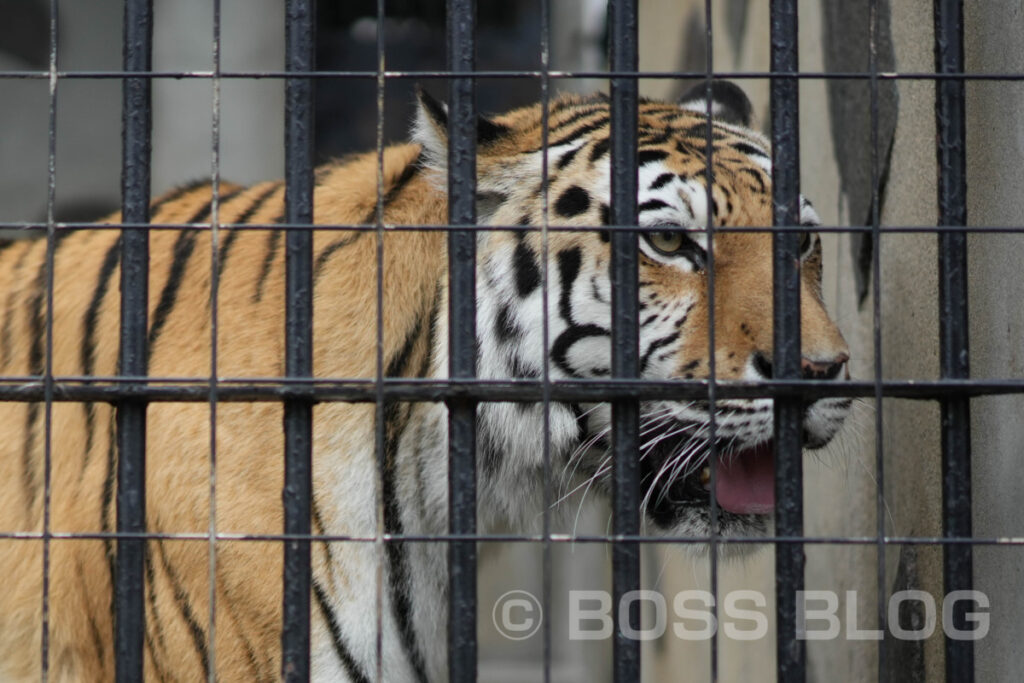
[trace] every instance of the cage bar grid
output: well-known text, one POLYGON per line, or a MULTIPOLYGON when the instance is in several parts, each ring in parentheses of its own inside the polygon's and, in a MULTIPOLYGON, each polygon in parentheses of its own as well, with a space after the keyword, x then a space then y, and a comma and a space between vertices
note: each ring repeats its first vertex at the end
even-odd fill
MULTIPOLYGON (((476 680, 476 541, 544 543, 545 606, 550 598, 550 545, 563 542, 611 544, 615 601, 640 586, 639 547, 646 543, 775 544, 778 559, 778 680, 806 679, 806 652, 795 634, 795 594, 803 585, 804 544, 873 544, 878 547, 879 627, 885 626, 883 549, 890 545, 943 545, 945 591, 971 587, 973 545, 1024 545, 1024 539, 972 537, 970 477, 970 397, 1024 392, 1024 380, 971 380, 968 367, 967 233, 1020 232, 1018 227, 966 226, 965 81, 1020 81, 1018 73, 973 73, 964 71, 962 0, 935 0, 935 73, 881 73, 876 62, 877 1, 871 3, 870 69, 866 72, 829 73, 798 71, 796 0, 771 0, 772 65, 769 72, 715 72, 710 61, 705 72, 648 72, 637 69, 636 0, 610 0, 610 70, 597 72, 549 70, 549 2, 543 1, 542 70, 475 71, 474 2, 448 0, 448 71, 385 70, 382 49, 384 0, 378 0, 378 71, 316 71, 313 0, 287 0, 287 63, 284 71, 220 71, 220 0, 215 0, 214 70, 170 72, 152 70, 153 0, 125 0, 123 69, 119 71, 63 71, 57 68, 57 0, 51 0, 49 71, 0 71, 2 79, 50 79, 47 223, 0 223, 2 227, 46 230, 46 358, 38 375, 0 378, 0 401, 44 403, 47 477, 43 532, 0 533, 0 538, 44 540, 43 636, 40 655, 44 680, 48 673, 48 544, 54 540, 97 539, 116 546, 116 679, 142 679, 145 624, 143 580, 148 540, 203 540, 209 544, 211 585, 215 577, 217 540, 281 541, 285 558, 281 674, 287 680, 309 680, 310 542, 448 542, 450 569, 449 662, 452 681, 476 680), (636 380, 636 108, 639 78, 703 78, 710 92, 712 78, 771 79, 775 225, 771 227, 775 260, 775 376, 769 381, 740 384, 712 380, 684 383, 636 380), (613 381, 550 381, 545 370, 542 381, 483 381, 475 378, 475 83, 478 78, 540 78, 545 113, 551 78, 610 78, 613 115, 612 237, 615 289, 613 381), (382 89, 388 79, 447 79, 449 83, 449 225, 393 227, 397 230, 444 230, 449 232, 451 361, 449 381, 416 381, 385 378, 381 358, 382 284, 378 275, 378 377, 366 382, 312 379, 313 80, 377 78, 379 115, 383 113, 382 89), (873 224, 861 227, 825 226, 822 231, 881 234, 877 190, 878 82, 886 80, 928 80, 936 84, 938 226, 884 226, 887 232, 936 232, 939 245, 941 378, 935 382, 882 380, 880 296, 874 299, 875 379, 838 385, 800 379, 798 232, 800 222, 797 87, 802 79, 867 79, 871 86, 873 224), (281 224, 236 226, 241 229, 276 229, 285 233, 287 264, 286 378, 220 378, 213 352, 210 377, 198 379, 148 376, 148 229, 212 229, 212 264, 218 259, 219 221, 219 82, 226 78, 283 78, 286 86, 286 214, 281 224), (57 243, 67 231, 98 226, 55 221, 56 89, 60 79, 115 78, 123 80, 123 224, 107 227, 121 231, 121 316, 119 374, 113 377, 61 377, 52 373, 53 258, 57 243), (802 535, 800 400, 825 395, 920 399, 938 401, 942 410, 943 537, 886 537, 882 520, 874 537, 811 537, 802 535), (772 536, 721 538, 714 523, 709 537, 653 538, 639 534, 637 468, 624 466, 638 447, 639 400, 652 397, 717 398, 772 396, 776 398, 778 532, 772 536), (611 400, 614 407, 614 533, 571 537, 551 533, 547 512, 541 535, 476 533, 475 420, 477 404, 488 400, 542 402, 546 416, 552 400, 611 400), (451 448, 450 534, 435 537, 383 532, 367 538, 313 534, 310 526, 312 409, 322 401, 374 402, 378 407, 377 454, 382 457, 385 401, 445 401, 449 407, 451 448), (211 506, 216 480, 216 405, 221 402, 279 401, 285 408, 285 530, 275 535, 219 533, 213 506, 207 534, 156 533, 145 530, 145 406, 158 401, 207 402, 211 410, 211 506), (211 222, 156 226, 149 224, 151 85, 154 78, 214 79, 211 222), (50 415, 53 404, 64 401, 110 402, 117 406, 118 470, 115 529, 89 534, 53 532, 49 527, 50 415)), ((620 624, 613 643, 616 681, 640 679, 639 642, 625 637, 620 624)), ((946 680, 973 681, 974 661, 972 642, 946 638, 946 680)), ((214 680, 215 594, 210 587, 208 679, 214 680)), ((882 505, 883 464, 880 413, 875 421, 879 513, 882 505)), ((212 349, 217 339, 217 267, 212 268, 212 349)), ((333 228, 384 231, 382 194, 379 190, 377 225, 333 228)), ((548 220, 545 190, 543 283, 547 287, 548 220)), ((545 627, 544 678, 550 679, 550 629, 545 627)), ((873 252, 875 292, 879 292, 879 250, 873 252)), ((879 643, 879 676, 885 672, 885 642, 879 643)), ((964 609, 958 610, 953 623, 965 627, 964 609)), ((488 226, 486 230, 523 230, 522 226, 488 226)), ((550 473, 550 455, 545 441, 545 472, 550 473)), ((382 156, 383 134, 378 128, 377 149, 382 156)), ((638 627, 636 610, 628 618, 638 627)))

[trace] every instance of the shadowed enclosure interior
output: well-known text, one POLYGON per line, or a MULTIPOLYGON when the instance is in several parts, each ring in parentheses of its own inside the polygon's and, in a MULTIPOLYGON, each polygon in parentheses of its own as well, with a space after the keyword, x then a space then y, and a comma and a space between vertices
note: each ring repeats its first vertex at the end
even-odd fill
MULTIPOLYGON (((0 400, 36 404, 45 421, 45 500, 49 500, 51 408, 55 402, 106 402, 117 406, 116 530, 86 535, 52 532, 47 511, 42 532, 4 532, 3 538, 43 541, 43 573, 49 572, 49 547, 76 537, 116 542, 116 669, 118 681, 143 679, 145 542, 155 537, 209 543, 211 586, 218 542, 277 542, 283 551, 282 678, 291 681, 309 680, 311 542, 364 543, 441 542, 448 544, 450 606, 448 654, 451 681, 475 681, 478 674, 478 542, 530 543, 542 546, 545 560, 543 604, 551 602, 551 546, 569 539, 553 535, 547 511, 539 535, 477 534, 477 405, 495 401, 549 403, 563 401, 612 404, 613 504, 610 533, 575 537, 572 542, 604 544, 611 548, 613 603, 641 587, 641 547, 646 543, 774 544, 777 582, 777 680, 806 681, 806 642, 797 637, 797 593, 803 589, 806 544, 877 545, 880 585, 885 579, 884 550, 887 545, 942 545, 944 591, 971 590, 973 545, 1017 544, 1022 541, 972 536, 970 399, 981 396, 1024 393, 1021 379, 971 379, 968 348, 967 234, 1001 228, 967 227, 967 149, 965 83, 971 80, 1020 80, 1020 74, 965 73, 963 0, 934 0, 934 73, 882 72, 876 55, 877 0, 872 0, 870 63, 866 71, 800 72, 798 0, 771 0, 770 72, 715 71, 708 51, 707 70, 688 72, 652 72, 639 69, 638 0, 607 1, 607 71, 555 71, 551 66, 551 0, 539 0, 537 69, 478 70, 478 13, 496 11, 472 0, 448 0, 433 9, 445 17, 445 68, 389 69, 383 37, 392 3, 376 2, 377 66, 359 71, 318 69, 318 55, 326 51, 314 0, 285 0, 285 61, 280 70, 222 70, 220 0, 214 0, 212 70, 153 71, 153 0, 124 0, 123 70, 61 71, 58 52, 58 0, 50 0, 48 69, 0 72, 0 77, 49 83, 49 155, 46 222, 6 221, 0 228, 46 233, 48 269, 42 292, 51 302, 53 256, 63 234, 93 225, 60 219, 56 211, 57 98, 63 85, 82 77, 122 83, 122 223, 120 230, 121 315, 119 377, 58 376, 52 372, 53 305, 46 306, 38 374, 0 378, 0 400), (774 265, 774 376, 764 381, 734 384, 712 380, 642 381, 638 348, 637 108, 639 79, 690 79, 710 86, 719 79, 769 79, 774 225, 760 228, 772 232, 774 265), (521 226, 476 227, 477 81, 530 82, 546 105, 561 79, 597 79, 609 85, 611 116, 611 177, 612 369, 607 380, 549 380, 546 367, 540 380, 476 380, 476 242, 479 229, 524 230, 521 226), (836 383, 801 379, 799 87, 804 80, 853 80, 870 84, 872 193, 867 226, 824 226, 821 231, 857 235, 876 246, 868 255, 872 291, 880 292, 880 251, 882 228, 877 188, 886 150, 878 148, 879 88, 887 82, 934 81, 938 225, 904 228, 908 232, 934 232, 938 245, 940 379, 928 381, 884 379, 878 362, 873 377, 836 383), (387 378, 383 358, 383 265, 377 269, 377 379, 313 378, 313 203, 317 92, 359 87, 377 100, 376 146, 382 165, 386 88, 398 81, 447 91, 449 136, 448 225, 385 227, 379 191, 376 226, 317 226, 317 230, 444 230, 449 244, 449 381, 387 378), (149 238, 152 230, 211 230, 211 346, 217 341, 217 253, 223 237, 217 217, 220 196, 220 91, 227 83, 249 79, 284 81, 286 215, 280 224, 245 226, 283 231, 286 255, 285 377, 259 380, 221 376, 214 347, 207 379, 147 376, 147 340, 156 321, 148 318, 149 238), (656 398, 714 401, 740 397, 775 398, 776 532, 768 537, 720 537, 713 504, 710 537, 669 539, 640 534, 640 401, 656 398), (882 417, 875 419, 879 525, 875 537, 808 536, 804 533, 802 419, 806 401, 823 396, 917 399, 937 402, 941 412, 942 536, 890 536, 884 527, 882 417), (449 415, 449 535, 421 537, 386 532, 370 538, 335 538, 311 533, 313 406, 338 401, 372 403, 376 410, 376 452, 381 473, 384 467, 384 412, 389 402, 444 401, 449 415), (208 534, 149 533, 146 522, 146 419, 147 403, 204 402, 210 410, 210 493, 215 494, 217 406, 229 402, 276 402, 284 408, 284 529, 282 535, 223 535, 212 507, 208 534), (211 210, 199 223, 150 225, 152 82, 156 79, 198 79, 212 84, 211 210)), ((612 644, 614 681, 641 681, 641 642, 616 628, 612 644)), ((974 681, 974 642, 945 638, 946 680, 974 681)), ((42 670, 48 672, 48 583, 43 579, 42 670)), ((545 510, 553 500, 550 456, 544 444, 545 510)), ((875 354, 881 346, 881 296, 873 297, 875 354)), ((544 678, 551 679, 550 625, 544 624, 544 678)), ((952 623, 970 631, 966 603, 958 603, 952 623)), ((216 612, 212 586, 207 635, 212 650, 216 612)), ((885 590, 878 590, 877 628, 886 623, 885 590)), ((886 675, 886 641, 879 642, 879 677, 886 675)), ((634 600, 628 619, 639 629, 641 603, 634 600)), ((716 459, 713 417, 710 438, 712 478, 716 459)), ((711 637, 711 671, 716 672, 717 640, 711 637)), ((714 294, 714 262, 708 261, 708 287, 714 294)), ((717 554, 709 554, 714 593, 717 554)), ((547 245, 548 225, 534 229, 547 245)), ((714 349, 713 306, 708 345, 714 349)), ((707 155, 712 151, 712 129, 707 127, 707 155)), ((705 6, 709 44, 711 3, 705 6)), ((708 218, 707 237, 718 230, 708 218)))

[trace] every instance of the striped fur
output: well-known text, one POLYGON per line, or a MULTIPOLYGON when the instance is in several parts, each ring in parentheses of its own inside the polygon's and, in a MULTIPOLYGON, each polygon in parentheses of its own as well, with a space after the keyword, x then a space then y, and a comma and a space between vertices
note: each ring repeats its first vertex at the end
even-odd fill
MULTIPOLYGON (((640 240, 641 357, 644 377, 685 379, 708 376, 706 259, 715 258, 716 375, 742 379, 756 372, 755 355, 771 351, 770 239, 762 234, 721 234, 711 250, 703 234, 686 235, 678 248, 668 227, 718 225, 770 224, 770 175, 766 142, 743 126, 715 122, 712 203, 704 190, 707 119, 678 105, 644 102, 640 118, 640 224, 652 230, 640 240)), ((272 225, 283 218, 284 184, 270 181, 250 188, 220 185, 216 257, 210 228, 150 231, 149 371, 154 376, 205 378, 211 373, 211 297, 217 295, 217 373, 222 377, 278 377, 284 373, 284 254, 282 230, 231 228, 236 224, 272 225)), ((550 232, 546 249, 539 232, 481 231, 478 244, 479 375, 488 378, 540 378, 546 364, 551 379, 606 376, 610 365, 609 248, 605 231, 550 232), (548 349, 543 346, 542 283, 547 279, 548 349)), ((377 232, 331 228, 314 233, 314 362, 316 377, 375 378, 377 371, 377 254, 383 250, 381 349, 386 376, 445 378, 447 371, 446 236, 437 230, 377 232)), ((446 678, 446 550, 440 543, 316 543, 313 552, 312 666, 316 680, 375 681, 379 667, 386 681, 437 681, 446 678)), ((279 542, 219 541, 214 582, 215 636, 210 633, 208 542, 154 538, 146 544, 146 680, 197 680, 215 670, 218 680, 275 681, 279 674, 282 551, 279 542)), ((333 535, 435 534, 447 531, 447 425, 444 405, 389 403, 383 407, 383 457, 375 455, 375 406, 325 402, 314 410, 314 532, 333 535)), ((55 375, 111 376, 117 373, 120 261, 117 229, 76 230, 55 243, 52 311, 46 311, 46 242, 21 240, 0 248, 0 372, 5 376, 41 375, 50 361, 55 375), (46 317, 53 319, 52 358, 47 359, 46 317)), ((547 202, 544 197, 539 106, 514 111, 482 124, 478 168, 481 224, 599 226, 608 224, 609 104, 598 98, 555 100, 549 111, 547 202)), ((50 530, 75 533, 109 532, 114 528, 117 451, 111 405, 59 403, 50 406, 51 439, 46 440, 47 407, 37 403, 0 403, 0 531, 42 531, 46 445, 50 455, 50 530)), ((105 680, 113 677, 113 543, 103 539, 51 541, 49 584, 49 666, 51 681, 105 680)), ((282 532, 282 407, 271 403, 217 405, 216 525, 223 533, 274 534, 282 532)), ((205 533, 210 519, 210 409, 206 404, 155 403, 147 414, 147 525, 152 531, 205 533)), ((528 528, 542 501, 542 409, 534 405, 486 404, 479 409, 479 528, 528 528)), ((653 403, 643 405, 647 439, 639 456, 648 466, 646 521, 662 533, 702 533, 708 500, 690 495, 707 406, 653 403), (670 453, 654 437, 677 445, 670 453)), ((424 95, 414 139, 384 151, 384 223, 440 225, 446 221, 444 109, 424 95)), ((0 539, 0 571, 8 583, 0 598, 0 681, 39 677, 42 542, 0 539)), ((550 451, 560 493, 584 486, 607 495, 607 406, 551 405, 550 451)), ((334 226, 373 225, 377 215, 377 155, 367 154, 318 169, 314 222, 334 226)), ((812 237, 805 255, 803 313, 805 357, 842 365, 846 345, 819 301, 820 249, 812 237)), ((719 432, 739 448, 770 438, 770 400, 722 402, 719 432)), ((155 224, 209 223, 213 210, 209 185, 189 185, 153 202, 155 224)), ((846 405, 827 399, 808 408, 807 430, 826 442, 842 422, 846 405)), ((721 514, 725 532, 763 529, 762 516, 721 514)), ((808 204, 804 220, 816 223, 808 204)))

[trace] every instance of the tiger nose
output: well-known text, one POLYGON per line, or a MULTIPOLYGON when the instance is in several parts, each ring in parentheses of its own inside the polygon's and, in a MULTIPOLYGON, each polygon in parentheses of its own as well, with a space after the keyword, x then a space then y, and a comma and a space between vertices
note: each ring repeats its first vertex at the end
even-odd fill
MULTIPOLYGON (((801 357, 801 369, 803 379, 816 380, 829 380, 837 378, 849 359, 849 354, 840 351, 834 358, 825 361, 817 360, 812 360, 806 357, 801 357)), ((761 352, 756 352, 753 359, 754 365, 759 374, 766 378, 772 378, 774 373, 772 363, 768 355, 761 352)))
POLYGON ((848 354, 844 352, 837 355, 832 359, 828 361, 813 361, 805 357, 801 359, 802 378, 812 380, 830 380, 838 377, 844 366, 849 359, 848 354))

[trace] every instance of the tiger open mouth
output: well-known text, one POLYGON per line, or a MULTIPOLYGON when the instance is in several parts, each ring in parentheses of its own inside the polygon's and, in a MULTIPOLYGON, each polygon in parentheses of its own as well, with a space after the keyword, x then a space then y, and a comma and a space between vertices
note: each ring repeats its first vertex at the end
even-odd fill
MULTIPOLYGON (((671 527, 689 510, 696 508, 707 511, 711 503, 711 465, 708 459, 708 442, 704 442, 700 447, 703 452, 687 459, 691 464, 680 466, 679 454, 684 447, 691 451, 695 448, 690 436, 662 439, 650 448, 640 460, 641 493, 648 514, 658 526, 671 527)), ((773 444, 770 440, 738 448, 724 439, 716 443, 715 498, 721 520, 726 523, 741 516, 772 514, 775 506, 775 467, 773 444)))

